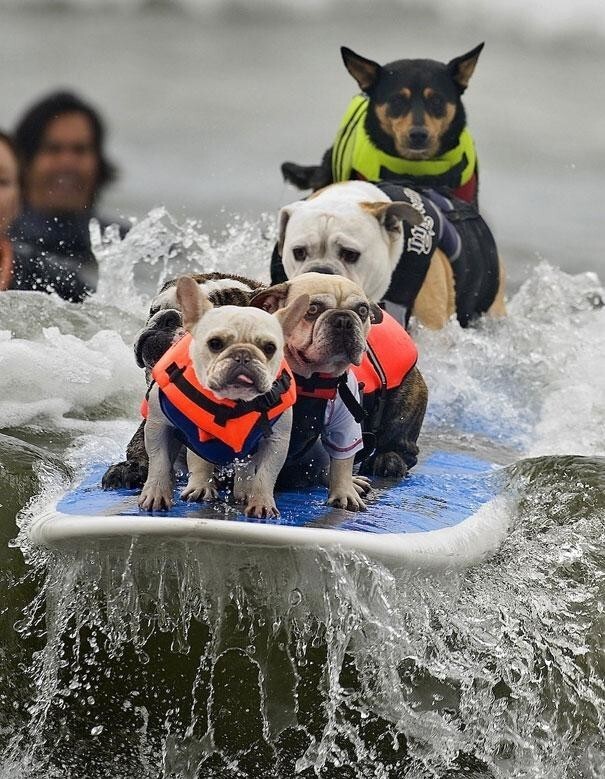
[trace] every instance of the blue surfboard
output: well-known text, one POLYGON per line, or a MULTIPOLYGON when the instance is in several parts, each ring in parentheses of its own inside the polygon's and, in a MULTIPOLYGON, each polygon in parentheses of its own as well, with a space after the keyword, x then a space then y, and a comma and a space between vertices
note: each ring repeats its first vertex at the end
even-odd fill
POLYGON ((276 503, 282 515, 277 519, 261 520, 245 517, 237 507, 224 501, 213 503, 189 503, 180 499, 181 484, 176 485, 173 508, 168 512, 145 513, 137 506, 138 490, 103 491, 99 485, 106 465, 92 468, 84 481, 64 496, 31 524, 30 537, 34 543, 54 547, 89 539, 108 540, 119 537, 162 538, 255 545, 339 548, 357 551, 396 564, 438 565, 469 564, 483 558, 497 547, 506 531, 506 513, 498 503, 497 467, 485 460, 463 453, 434 450, 418 464, 405 479, 396 482, 378 481, 367 499, 367 512, 352 512, 327 506, 325 487, 276 493, 276 503))

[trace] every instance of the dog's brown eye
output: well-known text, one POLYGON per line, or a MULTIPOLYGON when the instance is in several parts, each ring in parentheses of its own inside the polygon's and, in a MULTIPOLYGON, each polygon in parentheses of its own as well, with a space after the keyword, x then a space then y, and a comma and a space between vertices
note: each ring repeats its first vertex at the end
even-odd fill
POLYGON ((208 340, 207 345, 209 349, 213 352, 220 352, 224 347, 224 343, 222 339, 217 337, 213 337, 208 340))
POLYGON ((357 262, 360 256, 360 252, 350 249, 343 248, 340 253, 340 257, 345 263, 349 263, 351 264, 357 262))
POLYGON ((363 320, 364 320, 368 317, 369 313, 369 308, 366 304, 362 304, 357 307, 357 313, 359 317, 363 320))
POLYGON ((445 100, 440 94, 434 93, 428 97, 426 101, 427 108, 429 112, 438 117, 443 115, 445 111, 445 100))
POLYGON ((270 358, 276 353, 277 348, 275 344, 271 342, 267 342, 262 346, 262 350, 265 355, 270 358))
POLYGON ((403 115, 409 111, 410 105, 409 99, 403 95, 398 94, 391 97, 388 102, 390 116, 398 116, 403 115))
POLYGON ((306 247, 294 247, 293 250, 293 254, 295 261, 301 262, 305 260, 307 255, 306 247))
POLYGON ((307 318, 313 318, 317 316, 319 314, 320 310, 320 305, 314 303, 309 306, 306 315, 307 318))

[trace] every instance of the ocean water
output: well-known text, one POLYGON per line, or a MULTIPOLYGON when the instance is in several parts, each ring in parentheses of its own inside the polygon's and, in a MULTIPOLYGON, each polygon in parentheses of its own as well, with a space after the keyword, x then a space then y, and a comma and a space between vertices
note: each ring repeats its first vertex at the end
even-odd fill
POLYGON ((383 3, 194 2, 47 2, 1 2, 0 40, 0 123, 9 126, 30 99, 56 85, 77 87, 103 108, 111 127, 110 148, 124 175, 104 201, 105 210, 136 220, 126 239, 92 233, 101 271, 98 293, 80 307, 38 293, 4 293, 0 303, 0 777, 308 777, 597 779, 605 770, 605 552, 605 367, 602 214, 605 11, 600 3, 383 3), (460 448, 503 463, 504 494, 490 510, 506 514, 511 532, 497 556, 474 569, 432 576, 397 574, 357 556, 173 545, 77 546, 59 554, 31 548, 26 531, 35 514, 97 462, 119 460, 135 427, 144 382, 130 346, 154 288, 182 270, 234 270, 266 280, 277 207, 297 197, 278 177, 282 159, 313 162, 328 145, 353 87, 337 53, 342 43, 379 60, 418 55, 446 59, 487 40, 466 101, 481 160, 481 200, 509 269, 509 317, 462 331, 455 322, 439 333, 415 330, 431 398, 421 444, 460 448))

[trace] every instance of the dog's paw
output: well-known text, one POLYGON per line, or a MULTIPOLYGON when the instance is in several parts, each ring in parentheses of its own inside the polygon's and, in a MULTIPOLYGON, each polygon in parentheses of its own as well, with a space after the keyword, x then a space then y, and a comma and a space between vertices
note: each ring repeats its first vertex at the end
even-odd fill
POLYGON ((244 514, 248 517, 261 518, 278 518, 280 514, 272 497, 262 496, 256 496, 252 495, 247 498, 244 514))
POLYGON ((146 483, 142 491, 138 501, 139 507, 146 511, 159 511, 168 510, 173 506, 172 493, 172 485, 169 483, 162 483, 156 482, 152 484, 146 483))
POLYGON ((190 479, 180 495, 181 499, 192 502, 214 501, 218 499, 218 492, 214 486, 207 482, 197 482, 190 479))
POLYGON ((387 452, 377 454, 374 464, 374 475, 391 478, 403 478, 407 473, 407 467, 402 457, 397 452, 387 452))
POLYGON ((124 488, 129 489, 139 489, 144 485, 147 478, 148 469, 147 465, 136 461, 128 461, 128 460, 110 466, 102 478, 102 488, 108 490, 124 488))
POLYGON ((327 504, 336 508, 346 509, 352 511, 363 511, 367 510, 367 506, 361 498, 354 483, 349 486, 337 488, 329 491, 327 504))
POLYGON ((353 475, 353 484, 355 488, 359 495, 366 495, 370 492, 371 488, 371 480, 365 476, 359 475, 353 475))

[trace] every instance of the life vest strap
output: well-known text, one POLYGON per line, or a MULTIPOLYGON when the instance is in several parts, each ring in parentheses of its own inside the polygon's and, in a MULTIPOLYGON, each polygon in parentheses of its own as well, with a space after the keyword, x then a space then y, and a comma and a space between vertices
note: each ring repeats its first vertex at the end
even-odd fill
POLYGON ((364 421, 366 414, 361 404, 357 400, 349 388, 347 381, 347 375, 343 374, 340 378, 338 392, 345 406, 358 424, 364 421))
POLYGON ((347 378, 348 374, 346 372, 338 376, 323 376, 319 374, 314 374, 310 377, 305 377, 295 374, 295 378, 297 389, 297 395, 305 397, 313 397, 332 401, 338 392, 346 408, 352 415, 356 422, 361 423, 365 417, 365 411, 348 387, 347 378))
POLYGON ((368 419, 366 430, 369 434, 375 434, 380 429, 382 422, 387 399, 388 386, 387 377, 381 363, 372 346, 368 343, 366 352, 370 363, 374 369, 379 379, 380 384, 378 389, 374 392, 374 403, 371 413, 365 412, 368 419))
POLYGON ((336 395, 341 376, 330 376, 318 374, 313 374, 309 377, 304 377, 295 373, 295 378, 297 390, 297 394, 302 396, 317 397, 328 400, 333 399, 336 395))
POLYGON ((185 367, 179 367, 175 361, 166 367, 166 371, 172 384, 191 401, 212 415, 216 424, 221 427, 225 426, 229 420, 241 417, 251 412, 257 412, 261 414, 262 423, 268 433, 271 429, 267 414, 272 409, 279 405, 282 394, 290 388, 291 378, 287 371, 283 370, 279 377, 274 381, 271 390, 249 401, 237 400, 233 406, 221 404, 213 400, 202 393, 186 379, 184 375, 185 367))

